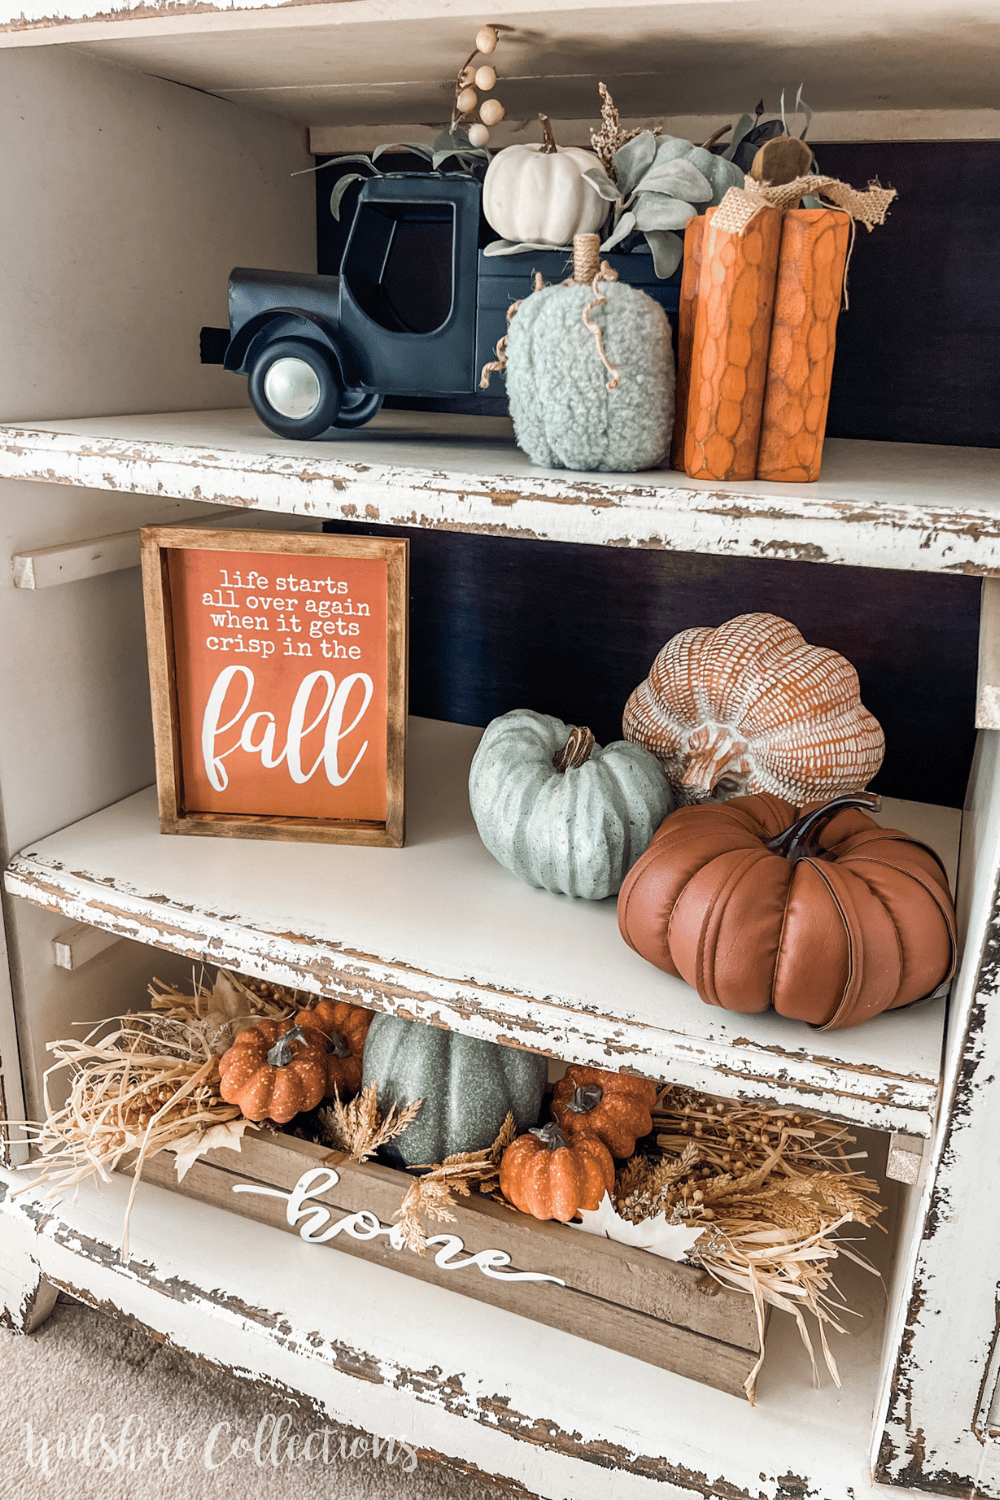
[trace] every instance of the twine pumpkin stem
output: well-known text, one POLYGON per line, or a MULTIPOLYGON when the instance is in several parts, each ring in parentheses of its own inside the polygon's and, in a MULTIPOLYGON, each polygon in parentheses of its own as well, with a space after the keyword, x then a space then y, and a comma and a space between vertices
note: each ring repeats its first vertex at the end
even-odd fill
POLYGON ((588 760, 596 743, 594 733, 587 727, 579 726, 572 730, 565 744, 553 757, 553 765, 556 771, 560 773, 579 768, 588 760))
POLYGON ((881 797, 871 791, 839 796, 803 815, 785 830, 767 841, 765 847, 771 851, 783 855, 793 864, 803 858, 814 858, 822 854, 819 837, 825 827, 841 810, 852 808, 868 813, 877 812, 881 805, 881 797))
POLYGON ((595 233, 579 233, 573 237, 573 280, 580 285, 592 285, 601 272, 600 250, 600 236, 595 233))
POLYGON ((292 1044, 296 1042, 306 1043, 307 1040, 300 1026, 296 1025, 282 1036, 278 1040, 266 1055, 266 1062, 271 1066, 277 1068, 287 1067, 294 1059, 292 1044))
POLYGON ((542 125, 543 133, 543 143, 539 149, 541 154, 555 154, 558 150, 554 137, 549 117, 539 111, 538 117, 542 125))

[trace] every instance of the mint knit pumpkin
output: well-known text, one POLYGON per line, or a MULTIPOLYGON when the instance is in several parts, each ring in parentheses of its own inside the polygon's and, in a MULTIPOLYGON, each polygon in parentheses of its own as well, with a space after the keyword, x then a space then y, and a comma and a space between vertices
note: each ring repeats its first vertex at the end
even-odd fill
POLYGON ((506 346, 506 376, 509 405, 517 442, 536 466, 579 470, 634 471, 659 466, 671 442, 674 401, 674 365, 669 324, 661 307, 643 292, 615 280, 602 279, 593 284, 565 283, 536 290, 521 303, 511 319, 506 346), (617 386, 600 355, 595 334, 583 319, 589 305, 589 322, 600 330, 604 353, 618 376, 617 386))

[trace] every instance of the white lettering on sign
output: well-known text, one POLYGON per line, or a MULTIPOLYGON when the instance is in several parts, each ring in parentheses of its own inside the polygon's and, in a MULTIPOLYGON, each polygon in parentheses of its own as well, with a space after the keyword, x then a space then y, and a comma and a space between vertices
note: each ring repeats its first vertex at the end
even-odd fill
MULTIPOLYGON (((249 1184, 236 1184, 231 1191, 271 1197, 287 1201, 286 1218, 290 1226, 299 1228, 300 1238, 313 1243, 327 1243, 342 1233, 362 1242, 385 1235, 393 1249, 403 1249, 400 1226, 384 1225, 372 1211, 364 1210, 345 1215, 334 1223, 328 1208, 309 1199, 331 1189, 339 1180, 339 1174, 333 1168, 315 1168, 303 1174, 290 1192, 249 1184)), ((474 1266, 483 1274, 494 1279, 518 1281, 546 1281, 565 1287, 563 1279, 542 1273, 510 1271, 510 1255, 503 1251, 486 1249, 459 1259, 465 1251, 464 1242, 456 1235, 440 1234, 427 1238, 427 1246, 441 1246, 435 1257, 435 1264, 444 1269, 459 1270, 474 1266)))
POLYGON ((219 749, 218 740, 241 724, 251 703, 255 682, 253 670, 244 666, 227 666, 217 677, 208 698, 202 722, 201 744, 204 767, 211 786, 218 791, 226 790, 229 780, 224 761, 238 750, 259 755, 264 768, 273 769, 285 762, 291 780, 299 785, 309 781, 321 765, 331 786, 342 786, 350 779, 369 746, 366 739, 346 772, 340 771, 338 753, 340 741, 356 729, 371 703, 374 691, 372 678, 364 672, 346 675, 338 685, 333 673, 322 670, 305 675, 293 700, 284 747, 275 755, 276 722, 273 715, 261 709, 246 717, 237 739, 225 749, 219 749), (310 768, 302 766, 302 746, 304 738, 319 726, 326 719, 323 748, 310 768), (239 696, 238 678, 242 677, 244 686, 242 701, 226 722, 220 722, 231 685, 239 696), (361 687, 362 701, 349 725, 343 722, 349 698, 356 685, 361 687), (317 686, 323 689, 322 704, 315 713, 309 703, 317 686))

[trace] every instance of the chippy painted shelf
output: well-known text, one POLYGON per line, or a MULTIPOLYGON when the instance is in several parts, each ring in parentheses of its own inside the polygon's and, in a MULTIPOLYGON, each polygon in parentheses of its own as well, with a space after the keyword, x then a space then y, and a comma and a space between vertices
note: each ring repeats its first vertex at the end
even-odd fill
POLYGON ((822 480, 814 484, 696 482, 668 469, 623 475, 538 470, 515 447, 507 419, 384 411, 361 433, 343 431, 308 444, 280 440, 265 430, 250 409, 93 418, 0 427, 0 476, 351 521, 596 544, 979 575, 1000 573, 1000 450, 837 440, 826 443, 822 480))
MULTIPOLYGON (((27 848, 10 863, 6 877, 7 891, 80 922, 209 962, 571 1061, 629 1070, 724 1095, 740 1095, 813 1110, 880 1129, 929 1137, 937 1105, 944 1017, 942 1001, 879 1018, 859 1028, 825 1033, 775 1015, 739 1016, 706 1006, 689 987, 649 966, 627 947, 618 933, 615 902, 578 902, 527 887, 497 864, 481 845, 468 809, 467 772, 480 730, 412 718, 407 766, 407 844, 399 851, 160 836, 154 789, 139 793, 27 848)), ((940 853, 954 882, 962 814, 955 810, 887 800, 882 820, 921 837, 940 853)))

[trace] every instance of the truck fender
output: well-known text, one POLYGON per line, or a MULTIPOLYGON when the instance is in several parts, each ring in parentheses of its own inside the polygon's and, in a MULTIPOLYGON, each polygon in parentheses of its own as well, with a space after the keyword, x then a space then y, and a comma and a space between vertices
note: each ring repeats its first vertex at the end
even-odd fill
POLYGON ((230 341, 224 360, 225 369, 239 373, 247 373, 247 359, 258 352, 251 346, 265 344, 273 338, 310 337, 332 355, 345 390, 362 384, 364 377, 337 336, 335 327, 329 320, 300 308, 277 308, 271 307, 246 321, 230 341))

